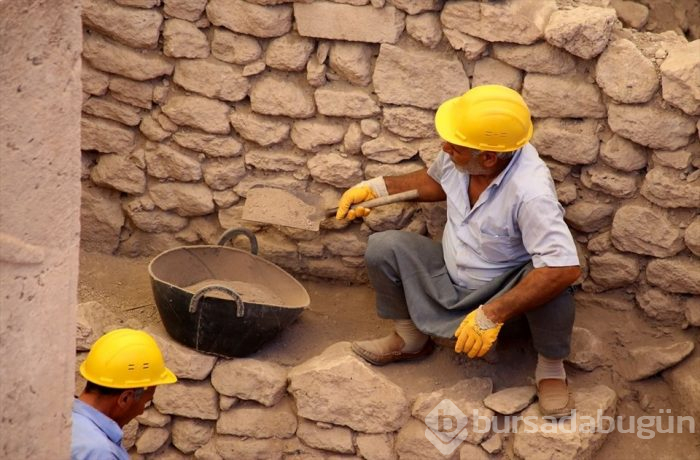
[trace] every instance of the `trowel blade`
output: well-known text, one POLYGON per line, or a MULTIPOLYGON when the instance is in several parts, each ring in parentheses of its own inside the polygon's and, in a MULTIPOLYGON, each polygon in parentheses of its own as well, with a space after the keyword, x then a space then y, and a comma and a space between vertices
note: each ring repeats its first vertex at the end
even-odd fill
POLYGON ((267 186, 255 186, 248 190, 243 211, 243 219, 257 222, 266 223, 313 231, 318 231, 322 220, 327 217, 323 198, 319 195, 300 191, 290 190, 267 186))

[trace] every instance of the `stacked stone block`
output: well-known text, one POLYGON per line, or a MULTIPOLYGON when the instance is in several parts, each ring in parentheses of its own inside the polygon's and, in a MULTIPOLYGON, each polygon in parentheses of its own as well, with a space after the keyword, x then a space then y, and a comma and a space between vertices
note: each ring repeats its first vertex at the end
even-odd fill
POLYGON ((398 204, 375 210, 361 225, 325 220, 320 234, 244 221, 241 216, 247 190, 260 184, 318 193, 331 207, 346 187, 377 175, 406 173, 429 165, 441 147, 432 122, 438 104, 477 85, 499 82, 521 92, 531 108, 535 125, 533 142, 550 168, 567 220, 578 243, 585 274, 576 300, 589 304, 591 292, 618 302, 633 302, 650 321, 674 326, 699 325, 693 306, 700 287, 700 144, 698 140, 700 41, 690 42, 673 32, 647 34, 628 27, 643 27, 643 12, 624 2, 539 0, 491 2, 400 1, 126 0, 86 0, 83 14, 85 33, 83 52, 83 247, 126 255, 150 255, 181 244, 212 243, 225 228, 244 227, 257 232, 262 256, 297 274, 362 281, 365 277, 362 258, 369 233, 397 228, 439 238, 445 216, 442 204, 398 204))

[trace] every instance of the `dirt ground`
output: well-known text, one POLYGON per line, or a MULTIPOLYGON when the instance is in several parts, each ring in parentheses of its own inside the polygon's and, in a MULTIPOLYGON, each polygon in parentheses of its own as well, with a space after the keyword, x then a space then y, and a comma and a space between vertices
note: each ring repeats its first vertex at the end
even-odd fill
MULTIPOLYGON (((333 343, 381 336, 391 330, 390 323, 377 318, 374 311, 374 297, 371 287, 318 280, 300 280, 311 297, 311 306, 300 318, 277 338, 251 357, 290 366, 298 364, 318 354, 333 343)), ((529 334, 526 329, 514 327, 501 335, 496 351, 489 354, 488 360, 467 360, 446 347, 439 347, 433 355, 419 362, 400 363, 376 369, 405 390, 409 398, 452 385, 461 379, 480 376, 493 378, 494 390, 532 383, 536 356, 529 341, 529 334)), ((95 253, 82 252, 80 260, 79 298, 81 302, 96 301, 118 314, 125 324, 133 327, 148 326, 163 328, 152 296, 147 266, 150 259, 142 258, 131 259, 95 253)), ((658 415, 660 409, 672 408, 672 414, 684 415, 683 407, 678 407, 670 396, 670 389, 659 376, 631 384, 624 380, 615 366, 599 368, 592 372, 579 371, 567 366, 568 375, 573 387, 585 387, 601 383, 613 387, 619 395, 618 416, 658 415)), ((626 356, 623 346, 654 343, 684 337, 698 341, 697 331, 661 331, 653 329, 634 312, 578 309, 576 324, 590 328, 606 342, 614 359, 623 364, 626 356)), ((626 458, 663 460, 700 459, 700 434, 658 434, 651 440, 642 440, 632 434, 613 432, 595 458, 626 458)))

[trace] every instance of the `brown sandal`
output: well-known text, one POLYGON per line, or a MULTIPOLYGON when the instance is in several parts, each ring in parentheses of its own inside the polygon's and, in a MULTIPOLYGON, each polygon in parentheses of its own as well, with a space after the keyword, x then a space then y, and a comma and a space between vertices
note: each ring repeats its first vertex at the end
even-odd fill
POLYGON ((542 415, 558 418, 571 415, 571 413, 574 408, 574 398, 568 389, 567 381, 562 379, 543 379, 537 384, 538 404, 539 408, 542 415))
POLYGON ((377 366, 382 366, 390 363, 418 359, 430 355, 434 349, 434 345, 431 339, 429 337, 424 346, 419 350, 415 352, 407 352, 397 351, 381 354, 374 353, 362 348, 359 342, 353 342, 351 345, 352 351, 366 361, 377 366))

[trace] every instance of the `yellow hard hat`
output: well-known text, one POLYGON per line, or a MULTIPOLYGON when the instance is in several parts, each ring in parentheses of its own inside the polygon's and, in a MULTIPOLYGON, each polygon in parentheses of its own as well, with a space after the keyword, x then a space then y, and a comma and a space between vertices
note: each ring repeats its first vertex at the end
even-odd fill
POLYGON ((93 345, 86 359, 80 366, 80 373, 86 380, 104 387, 122 389, 148 387, 163 384, 175 383, 178 379, 170 370, 166 368, 162 354, 155 340, 146 332, 130 329, 117 329, 102 336, 93 345))
POLYGON ((523 98, 517 91, 502 85, 486 85, 473 88, 462 95, 448 100, 441 104, 435 115, 435 123, 438 134, 447 142, 479 150, 505 152, 516 150, 526 144, 532 136, 533 128, 529 110, 523 98))

